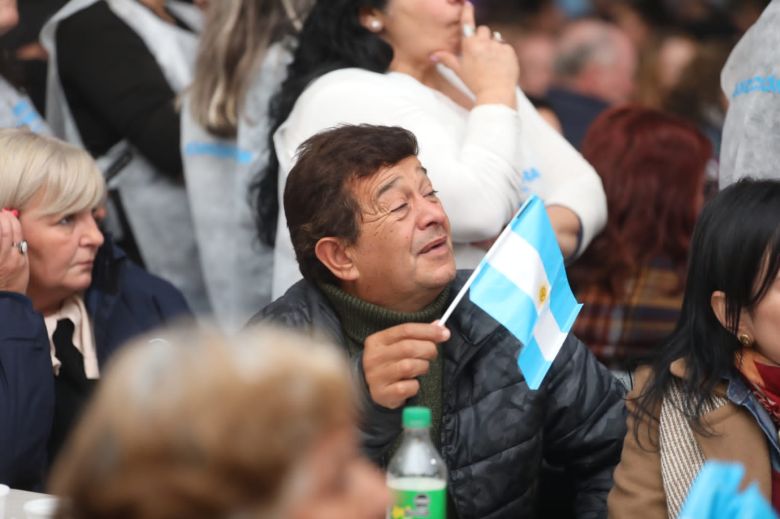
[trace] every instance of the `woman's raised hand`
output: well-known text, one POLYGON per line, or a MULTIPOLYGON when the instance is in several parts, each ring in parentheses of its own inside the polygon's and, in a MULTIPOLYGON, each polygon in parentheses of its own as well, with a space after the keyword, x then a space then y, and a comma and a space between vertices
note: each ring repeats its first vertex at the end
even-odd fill
POLYGON ((23 239, 21 225, 14 211, 4 209, 0 210, 0 290, 25 294, 29 280, 29 265, 27 257, 26 243, 23 239))
POLYGON ((516 104, 516 90, 519 77, 519 66, 516 54, 512 46, 504 43, 499 34, 493 32, 486 26, 475 27, 474 8, 470 2, 465 2, 461 18, 463 33, 460 58, 447 51, 440 51, 433 54, 431 58, 435 61, 439 61, 456 73, 476 97, 476 104, 504 104, 514 108, 516 104))

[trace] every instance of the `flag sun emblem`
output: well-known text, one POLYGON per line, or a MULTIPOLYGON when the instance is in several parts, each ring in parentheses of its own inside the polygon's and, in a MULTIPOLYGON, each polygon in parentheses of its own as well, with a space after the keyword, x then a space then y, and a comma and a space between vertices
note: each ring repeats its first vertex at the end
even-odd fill
POLYGON ((538 297, 539 303, 542 304, 545 302, 549 294, 549 291, 546 285, 542 285, 539 290, 538 297))

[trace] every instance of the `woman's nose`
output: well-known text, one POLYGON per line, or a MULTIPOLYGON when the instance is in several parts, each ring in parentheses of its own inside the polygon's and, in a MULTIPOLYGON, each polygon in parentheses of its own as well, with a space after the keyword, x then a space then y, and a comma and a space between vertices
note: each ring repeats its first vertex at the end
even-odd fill
POLYGON ((81 237, 81 244, 85 246, 92 246, 98 248, 104 243, 105 239, 102 232, 92 214, 89 214, 85 219, 84 223, 85 227, 81 237))

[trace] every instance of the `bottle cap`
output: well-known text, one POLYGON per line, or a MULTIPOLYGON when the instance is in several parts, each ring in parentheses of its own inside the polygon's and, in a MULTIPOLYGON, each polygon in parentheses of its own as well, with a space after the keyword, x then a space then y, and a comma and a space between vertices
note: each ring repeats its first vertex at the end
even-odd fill
POLYGON ((431 412, 429 408, 425 407, 405 407, 402 414, 403 422, 403 427, 409 429, 416 429, 429 428, 431 424, 431 412))

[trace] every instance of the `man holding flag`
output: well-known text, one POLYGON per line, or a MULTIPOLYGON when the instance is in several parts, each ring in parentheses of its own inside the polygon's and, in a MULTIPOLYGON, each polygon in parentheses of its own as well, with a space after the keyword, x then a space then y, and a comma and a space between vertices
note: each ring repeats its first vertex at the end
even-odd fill
POLYGON ((380 464, 389 460, 401 429, 401 407, 413 404, 432 408, 432 435, 449 469, 449 517, 468 518, 535 517, 539 511, 539 487, 543 462, 564 469, 574 482, 576 517, 604 517, 613 468, 618 461, 625 430, 624 389, 575 337, 567 334, 578 309, 566 281, 562 258, 540 202, 531 200, 518 214, 474 273, 456 272, 447 216, 418 158, 415 136, 399 127, 344 126, 315 135, 302 145, 284 191, 284 209, 303 280, 257 315, 253 322, 272 320, 300 329, 327 334, 349 354, 359 390, 364 394, 361 425, 365 452, 380 464))

